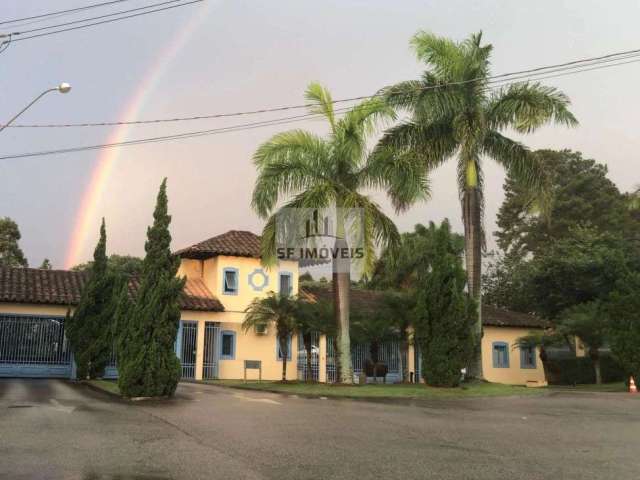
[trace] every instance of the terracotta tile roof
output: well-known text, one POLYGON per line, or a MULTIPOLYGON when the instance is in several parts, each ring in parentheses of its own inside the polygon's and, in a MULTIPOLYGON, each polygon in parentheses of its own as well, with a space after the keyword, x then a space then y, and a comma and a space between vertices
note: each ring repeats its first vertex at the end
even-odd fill
MULTIPOLYGON (((544 328, 548 326, 545 321, 532 315, 515 312, 488 305, 483 305, 482 310, 482 320, 484 326, 512 327, 533 328, 544 328)), ((372 313, 378 310, 379 304, 382 300, 383 292, 356 288, 352 288, 350 292, 351 308, 366 312, 372 313)), ((333 293, 331 284, 322 285, 317 283, 312 285, 301 285, 299 292, 300 296, 308 298, 312 300, 320 300, 329 302, 333 302, 333 293)))
MULTIPOLYGON (((79 302, 82 290, 88 278, 88 272, 81 272, 61 270, 46 270, 26 268, 12 268, 0 266, 0 302, 69 305, 75 305, 79 302)), ((180 299, 180 308, 184 310, 215 311, 224 311, 224 308, 217 298, 210 292, 202 281, 190 279, 186 284, 180 299)), ((129 290, 133 297, 139 288, 139 282, 137 278, 132 278, 129 283, 129 290)))
POLYGON ((482 307, 482 311, 483 325, 488 326, 520 327, 535 328, 545 328, 549 326, 545 320, 530 314, 521 313, 508 310, 485 304, 482 307))
POLYGON ((223 234, 216 236, 175 252, 175 254, 183 258, 188 258, 203 259, 221 255, 260 258, 260 236, 248 231, 231 230, 223 234))

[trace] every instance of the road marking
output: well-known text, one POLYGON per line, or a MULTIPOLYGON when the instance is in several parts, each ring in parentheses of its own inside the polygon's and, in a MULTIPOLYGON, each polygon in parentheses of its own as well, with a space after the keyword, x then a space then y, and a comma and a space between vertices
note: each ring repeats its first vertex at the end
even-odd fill
POLYGON ((255 398, 249 397, 239 394, 234 394, 234 397, 242 400, 272 404, 277 405, 282 405, 282 403, 276 401, 271 399, 263 398, 255 398))
POLYGON ((54 410, 61 411, 69 414, 73 412, 74 411, 76 407, 66 407, 61 404, 55 399, 50 399, 50 402, 54 410))

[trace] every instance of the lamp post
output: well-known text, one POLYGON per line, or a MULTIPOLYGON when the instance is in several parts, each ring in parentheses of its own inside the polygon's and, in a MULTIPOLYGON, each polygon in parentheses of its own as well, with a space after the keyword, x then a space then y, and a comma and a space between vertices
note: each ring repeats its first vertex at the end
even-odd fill
POLYGON ((67 83, 63 82, 56 87, 46 90, 39 95, 14 116, 7 122, 0 127, 0 132, 2 131, 13 122, 28 109, 49 92, 57 91, 61 93, 67 93, 71 90, 71 86, 67 83))

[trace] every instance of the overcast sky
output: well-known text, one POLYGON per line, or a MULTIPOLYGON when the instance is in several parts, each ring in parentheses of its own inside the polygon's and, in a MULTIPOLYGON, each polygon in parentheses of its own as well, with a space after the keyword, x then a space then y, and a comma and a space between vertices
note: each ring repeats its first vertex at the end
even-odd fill
MULTIPOLYGON (((145 78, 195 15, 203 20, 154 82, 139 118, 151 118, 208 114, 301 103, 307 82, 318 81, 330 88, 335 98, 373 93, 382 86, 418 76, 422 69, 409 49, 408 40, 419 28, 460 40, 479 29, 494 47, 493 73, 500 73, 640 47, 637 22, 640 10, 638 1, 617 1, 614 7, 603 1, 393 1, 385 0, 281 1, 208 0, 202 4, 59 35, 15 43, 0 55, 0 117, 7 120, 42 90, 65 80, 74 86, 69 95, 49 94, 19 120, 23 123, 119 120, 145 78)), ((123 147, 95 212, 95 233, 102 215, 107 218, 110 252, 143 255, 146 226, 150 223, 156 193, 162 177, 168 177, 173 244, 176 249, 234 228, 260 232, 262 223, 249 207, 255 174, 251 157, 256 147, 286 125, 168 143, 123 147)), ((548 127, 521 139, 533 148, 570 148, 608 165, 611 179, 624 191, 640 182, 638 171, 640 96, 640 63, 544 81, 568 93, 580 123, 579 128, 548 127)), ((33 267, 49 256, 55 267, 62 268, 82 196, 100 152, 90 152, 0 161, 0 215, 16 219, 23 234, 21 245, 33 267)), ((7 129, 0 134, 0 155, 103 143, 114 133, 112 127, 76 129, 7 129)), ((453 162, 433 174, 433 198, 394 218, 403 232, 417 223, 449 217, 456 229, 462 230, 453 162)), ((99 2, 95 0, 1 0, 0 19, 12 19, 99 2)), ((254 118, 239 118, 131 128, 128 139, 229 125, 254 118)), ((486 163, 486 228, 493 232, 496 212, 503 198, 503 172, 488 159, 486 163)), ((94 9, 78 18, 153 3, 161 0, 131 0, 109 10, 94 9)), ((322 124, 310 121, 294 125, 323 133, 322 124)), ((90 257, 96 238, 92 236, 83 248, 82 258, 90 257)), ((383 196, 376 195, 388 214, 394 214, 383 196)))

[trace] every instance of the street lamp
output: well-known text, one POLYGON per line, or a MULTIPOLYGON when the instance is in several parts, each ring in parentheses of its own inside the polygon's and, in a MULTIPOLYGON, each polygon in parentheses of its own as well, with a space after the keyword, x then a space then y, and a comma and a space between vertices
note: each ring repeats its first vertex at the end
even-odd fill
POLYGON ((8 121, 4 125, 0 126, 0 132, 4 130, 8 126, 41 98, 50 92, 57 91, 64 94, 68 93, 71 89, 71 85, 65 82, 63 82, 56 87, 46 90, 39 95, 33 100, 25 107, 8 121))

